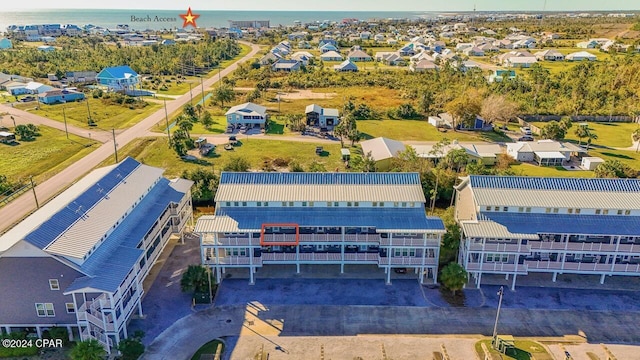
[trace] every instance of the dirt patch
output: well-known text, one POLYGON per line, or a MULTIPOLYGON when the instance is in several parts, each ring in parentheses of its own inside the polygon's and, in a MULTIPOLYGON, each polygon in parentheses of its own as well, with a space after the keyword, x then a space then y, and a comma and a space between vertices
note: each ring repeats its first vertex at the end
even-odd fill
POLYGON ((293 100, 304 99, 326 99, 335 97, 338 94, 334 93, 316 93, 311 90, 307 89, 297 90, 288 93, 284 93, 280 95, 281 99, 289 99, 293 100))

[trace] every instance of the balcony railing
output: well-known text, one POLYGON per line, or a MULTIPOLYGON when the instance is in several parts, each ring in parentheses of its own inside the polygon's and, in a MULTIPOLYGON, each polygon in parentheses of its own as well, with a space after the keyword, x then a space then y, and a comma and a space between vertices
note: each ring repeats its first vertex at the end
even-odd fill
POLYGON ((517 244, 493 243, 484 244, 480 243, 472 243, 469 247, 468 251, 484 251, 494 253, 516 253, 529 254, 530 250, 527 245, 517 244))
POLYGON ((213 241, 213 237, 203 239, 203 245, 209 245, 214 246, 212 245, 225 246, 260 246, 260 238, 255 238, 251 239, 248 237, 218 237, 218 241, 213 241))
POLYGON ((591 253, 606 252, 629 253, 635 253, 640 254, 640 245, 634 244, 622 244, 618 245, 616 250, 616 244, 603 243, 575 242, 531 241, 528 244, 531 250, 566 250, 574 252, 582 252, 591 253))
MULTIPOLYGON (((400 256, 402 257, 381 258, 379 262, 380 265, 386 265, 390 263, 392 265, 422 265, 422 257, 400 256)), ((435 265, 436 263, 435 258, 431 258, 427 257, 424 264, 427 265, 435 265)))
POLYGON ((95 316, 89 312, 85 312, 86 316, 86 320, 103 330, 112 332, 116 330, 113 323, 105 323, 101 317, 95 316))
MULTIPOLYGON (((214 257, 206 259, 205 262, 206 264, 213 265, 219 264, 220 265, 227 265, 231 266, 236 265, 250 265, 250 256, 225 256, 223 257, 219 257, 216 261, 216 258, 214 257)), ((254 257, 253 262, 255 264, 261 264, 261 257, 254 257)))
POLYGON ((345 252, 344 257, 345 262, 363 262, 378 263, 378 262, 380 258, 378 253, 346 253, 345 252))
POLYGON ((466 267, 467 271, 480 271, 490 273, 510 273, 525 274, 527 273, 527 269, 526 265, 517 264, 499 263, 482 263, 484 264, 476 263, 468 263, 466 267))
POLYGON ((105 334, 98 332, 94 332, 96 331, 91 332, 87 329, 85 329, 82 333, 82 337, 86 340, 90 339, 94 339, 98 341, 101 345, 107 348, 109 348, 113 347, 113 342, 105 334))
MULTIPOLYGON (((393 239, 386 238, 382 238, 380 242, 380 246, 388 246, 409 247, 421 247, 425 246, 425 239, 399 238, 394 237, 393 239)), ((439 241, 437 240, 430 239, 426 241, 426 247, 439 247, 439 241)))
POLYGON ((585 262, 564 262, 564 263, 556 261, 525 261, 525 263, 530 270, 550 270, 573 271, 587 272, 604 273, 616 272, 621 273, 640 273, 640 264, 615 264, 612 268, 612 264, 589 263, 585 262))

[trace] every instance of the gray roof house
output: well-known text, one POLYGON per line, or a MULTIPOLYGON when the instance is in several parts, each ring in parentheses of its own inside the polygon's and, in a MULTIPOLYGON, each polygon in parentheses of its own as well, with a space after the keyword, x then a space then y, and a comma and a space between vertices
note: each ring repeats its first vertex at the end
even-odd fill
POLYGON ((339 113, 338 109, 322 108, 321 106, 314 104, 306 106, 305 112, 307 125, 309 126, 332 129, 336 125, 339 123, 339 113))
POLYGON ((343 60, 343 56, 339 53, 335 51, 329 51, 320 55, 321 60, 326 61, 341 61, 343 60))
POLYGON ((357 49, 350 52, 347 57, 350 60, 354 62, 364 62, 373 61, 372 57, 362 50, 358 49, 357 49))
POLYGON ((270 66, 273 71, 283 71, 288 72, 299 71, 302 65, 300 61, 296 60, 294 60, 280 59, 270 66))
POLYGON ((392 159, 400 152, 405 151, 406 147, 402 142, 382 137, 372 139, 360 142, 364 156, 370 154, 372 159, 375 161, 377 171, 385 171, 390 168, 392 159))
POLYGON ((358 68, 356 64, 355 64, 349 60, 346 60, 340 64, 336 65, 333 67, 335 71, 345 72, 349 71, 350 72, 357 72, 358 68))
POLYGON ((34 329, 40 338, 44 330, 54 327, 66 328, 72 338, 83 340, 95 339, 110 352, 127 336, 127 324, 133 314, 142 315, 143 282, 172 234, 181 234, 188 219, 192 217, 190 189, 193 183, 184 179, 169 180, 162 177, 163 169, 146 166, 131 158, 127 158, 118 164, 94 170, 0 237, 0 292, 2 296, 2 310, 0 314, 0 326, 5 331, 20 331, 26 328, 34 329))

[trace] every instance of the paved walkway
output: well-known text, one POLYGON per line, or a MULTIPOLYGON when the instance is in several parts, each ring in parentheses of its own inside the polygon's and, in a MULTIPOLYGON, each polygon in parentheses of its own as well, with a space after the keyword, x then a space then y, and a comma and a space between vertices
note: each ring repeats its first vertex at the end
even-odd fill
MULTIPOLYGON (((113 142, 107 142, 86 156, 72 164, 34 189, 41 203, 49 199, 71 184, 106 159, 113 155, 113 142)), ((32 212, 36 207, 31 193, 26 193, 0 209, 0 232, 4 231, 32 212)), ((138 137, 145 136, 153 126, 165 118, 165 109, 160 109, 130 128, 117 135, 116 140, 117 146, 121 148, 138 137)), ((238 64, 248 61, 260 50, 260 46, 246 43, 253 48, 248 54, 223 70, 220 76, 227 76, 237 68, 238 64)), ((170 114, 176 111, 190 100, 192 96, 188 93, 167 104, 167 109, 170 114)), ((204 82, 205 89, 211 86, 219 79, 218 73, 204 82)), ((195 87, 192 91, 194 96, 201 94, 201 87, 195 87)))

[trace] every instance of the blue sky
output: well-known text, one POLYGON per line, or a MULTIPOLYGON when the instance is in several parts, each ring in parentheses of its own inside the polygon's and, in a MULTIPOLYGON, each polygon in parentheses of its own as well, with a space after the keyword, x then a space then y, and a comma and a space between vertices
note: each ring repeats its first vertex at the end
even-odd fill
MULTIPOLYGON (((309 1, 273 0, 138 0, 112 0, 104 1, 82 0, 28 0, 15 7, 4 3, 5 10, 7 5, 13 10, 20 9, 76 9, 80 8, 93 9, 173 9, 178 10, 185 9, 190 6, 195 10, 303 10, 326 10, 330 11, 349 10, 376 11, 472 11, 475 4, 478 11, 502 10, 507 11, 541 11, 545 5, 545 0, 451 0, 447 1, 433 0, 335 0, 309 1)), ((640 10, 640 0, 547 0, 546 10, 553 11, 578 11, 601 10, 615 11, 630 10, 640 10)))

